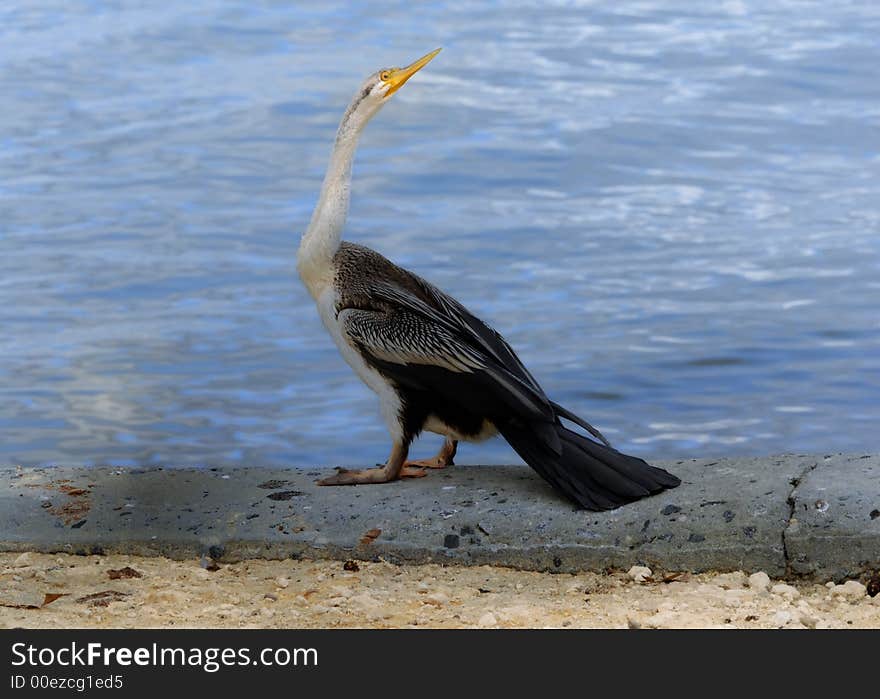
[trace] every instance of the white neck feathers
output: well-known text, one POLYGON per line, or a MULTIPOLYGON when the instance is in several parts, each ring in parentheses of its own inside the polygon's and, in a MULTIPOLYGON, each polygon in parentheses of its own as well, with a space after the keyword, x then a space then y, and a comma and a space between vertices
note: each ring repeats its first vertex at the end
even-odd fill
POLYGON ((297 267, 301 277, 313 296, 317 296, 324 285, 332 280, 332 259, 339 247, 349 205, 352 163, 361 131, 377 109, 364 109, 367 105, 363 104, 364 94, 359 94, 344 115, 338 131, 320 195, 309 225, 303 235, 297 257, 297 267))

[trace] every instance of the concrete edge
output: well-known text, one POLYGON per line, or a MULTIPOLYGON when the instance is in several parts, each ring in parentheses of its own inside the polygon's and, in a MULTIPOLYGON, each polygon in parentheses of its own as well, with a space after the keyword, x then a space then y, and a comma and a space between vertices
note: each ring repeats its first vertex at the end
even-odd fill
POLYGON ((384 560, 397 564, 491 565, 541 571, 615 570, 641 563, 662 571, 762 570, 775 577, 842 580, 867 575, 880 568, 880 456, 785 455, 758 459, 693 459, 659 464, 683 477, 679 488, 606 513, 575 512, 526 467, 458 466, 415 480, 380 486, 320 488, 313 483, 322 470, 242 468, 193 469, 33 468, 0 468, 0 551, 64 552, 77 554, 118 553, 183 559, 204 556, 227 562, 256 558, 290 558, 384 560))

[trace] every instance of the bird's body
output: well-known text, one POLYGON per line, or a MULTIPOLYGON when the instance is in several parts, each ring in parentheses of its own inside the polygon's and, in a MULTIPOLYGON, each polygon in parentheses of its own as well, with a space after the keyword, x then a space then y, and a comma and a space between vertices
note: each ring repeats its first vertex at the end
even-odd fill
MULTIPOLYGON (((451 413, 440 404, 423 400, 419 392, 403 384, 395 385, 393 377, 396 360, 407 360, 399 353, 402 342, 418 343, 420 336, 414 332, 418 316, 401 304, 400 298, 409 299, 412 304, 424 304, 434 312, 443 312, 438 299, 456 302, 419 277, 396 265, 380 254, 363 246, 342 242, 333 260, 335 279, 318 303, 321 318, 343 357, 356 373, 380 398, 381 411, 393 439, 413 439, 422 429, 446 436, 454 440, 481 441, 497 434, 494 425, 463 410, 451 413)), ((459 371, 468 358, 442 358, 438 346, 435 358, 449 371, 459 371)), ((423 336, 425 353, 430 353, 429 336, 423 336)))
POLYGON ((325 485, 372 483, 425 475, 424 466, 442 467, 452 463, 458 441, 481 441, 500 433, 526 461, 554 487, 577 504, 588 509, 607 509, 679 484, 677 478, 638 459, 616 452, 595 428, 551 401, 502 337, 452 297, 369 248, 341 241, 341 231, 347 212, 351 163, 360 131, 388 97, 435 55, 436 51, 404 69, 389 69, 369 77, 343 117, 319 201, 299 250, 297 270, 316 303, 323 322, 345 360, 380 399, 381 411, 392 439, 392 453, 384 467, 339 473, 320 482, 325 485), (410 443, 425 429, 447 437, 436 459, 419 462, 406 461, 410 443), (562 417, 584 428, 592 438, 563 426, 562 417))

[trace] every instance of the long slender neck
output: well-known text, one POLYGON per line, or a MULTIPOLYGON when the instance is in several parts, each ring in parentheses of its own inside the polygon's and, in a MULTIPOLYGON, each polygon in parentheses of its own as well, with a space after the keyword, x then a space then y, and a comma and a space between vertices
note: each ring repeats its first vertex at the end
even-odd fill
POLYGON ((303 235, 298 253, 297 266, 303 279, 311 289, 312 285, 309 278, 329 269, 334 255, 339 247, 349 205, 352 164, 360 133, 368 118, 360 118, 356 111, 357 103, 352 103, 341 122, 317 204, 308 227, 303 235))

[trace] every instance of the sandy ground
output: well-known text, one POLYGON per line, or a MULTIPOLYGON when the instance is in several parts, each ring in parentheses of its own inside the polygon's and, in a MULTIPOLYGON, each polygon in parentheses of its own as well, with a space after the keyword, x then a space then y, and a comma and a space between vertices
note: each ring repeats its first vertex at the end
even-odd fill
POLYGON ((750 578, 742 573, 691 575, 655 574, 639 583, 638 570, 616 574, 545 574, 490 567, 395 566, 385 563, 322 561, 251 561, 217 567, 207 561, 185 561, 127 556, 74 556, 25 553, 0 555, 0 627, 67 628, 171 627, 175 628, 478 627, 530 628, 583 627, 880 628, 880 595, 869 597, 863 584, 851 581, 843 585, 783 584, 758 574, 750 578))

